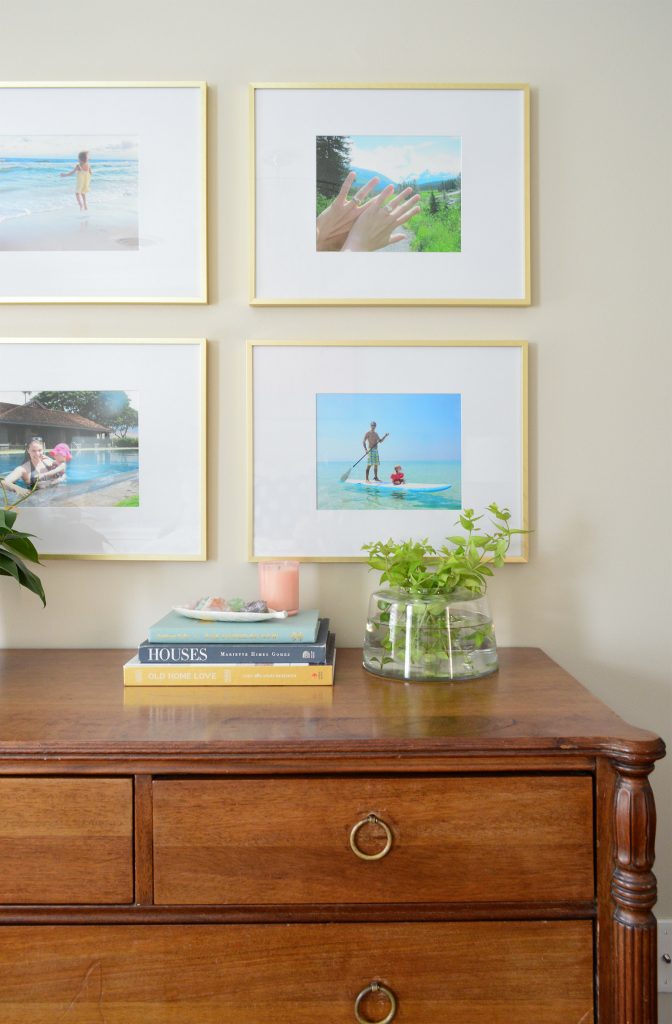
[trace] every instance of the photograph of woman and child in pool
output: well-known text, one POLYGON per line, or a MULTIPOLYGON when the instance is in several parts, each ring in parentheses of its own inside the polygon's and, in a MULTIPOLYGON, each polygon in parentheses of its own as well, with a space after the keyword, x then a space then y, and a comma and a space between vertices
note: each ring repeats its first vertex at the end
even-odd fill
POLYGON ((139 435, 138 394, 131 391, 27 391, 0 391, 0 497, 12 505, 19 502, 25 507, 139 507, 139 435))

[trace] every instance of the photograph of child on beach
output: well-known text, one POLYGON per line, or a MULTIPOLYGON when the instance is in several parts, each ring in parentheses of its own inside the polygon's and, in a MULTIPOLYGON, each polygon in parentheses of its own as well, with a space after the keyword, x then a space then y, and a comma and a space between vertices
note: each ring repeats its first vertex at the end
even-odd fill
POLYGON ((26 391, 0 391, 0 497, 6 506, 19 503, 24 507, 108 507, 130 508, 139 506, 139 436, 138 393, 133 391, 26 391))
POLYGON ((360 511, 431 509, 444 510, 461 509, 461 394, 334 394, 316 394, 317 508, 321 510, 360 511))
POLYGON ((448 136, 316 136, 316 251, 367 252, 461 252, 461 178, 462 146, 460 137, 448 136))
POLYGON ((138 139, 133 136, 51 135, 0 136, 0 251, 130 251, 139 249, 138 204, 138 139))

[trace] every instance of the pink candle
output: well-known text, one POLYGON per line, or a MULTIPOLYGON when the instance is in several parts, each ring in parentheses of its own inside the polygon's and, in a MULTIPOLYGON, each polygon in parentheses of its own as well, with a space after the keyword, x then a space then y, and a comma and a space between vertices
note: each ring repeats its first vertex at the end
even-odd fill
POLYGON ((292 614, 296 614, 299 609, 299 563, 295 561, 280 561, 276 562, 259 562, 259 584, 260 598, 268 604, 269 609, 278 610, 285 610, 292 614))

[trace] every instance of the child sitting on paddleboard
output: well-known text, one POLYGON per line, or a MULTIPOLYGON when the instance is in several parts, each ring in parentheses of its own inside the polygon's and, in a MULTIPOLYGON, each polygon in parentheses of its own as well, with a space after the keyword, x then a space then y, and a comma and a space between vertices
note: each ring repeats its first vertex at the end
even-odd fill
POLYGON ((391 474, 390 478, 395 486, 400 485, 404 482, 404 473, 401 466, 398 465, 394 467, 394 473, 391 474))

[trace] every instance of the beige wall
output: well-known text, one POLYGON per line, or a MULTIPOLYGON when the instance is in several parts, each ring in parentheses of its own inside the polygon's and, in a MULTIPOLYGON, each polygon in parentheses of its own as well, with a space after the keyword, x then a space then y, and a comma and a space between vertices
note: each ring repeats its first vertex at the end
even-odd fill
MULTIPOLYGON (((668 51, 672 18, 666 0, 425 0, 425 4, 327 4, 314 0, 263 0, 246 6, 214 0, 90 0, 84 6, 30 0, 2 7, 2 75, 5 80, 207 80, 211 85, 210 174, 212 304, 206 307, 0 307, 2 336, 207 336, 210 340, 209 563, 193 565, 51 562, 42 570, 49 601, 46 611, 7 580, 0 585, 0 646, 132 646, 142 639, 147 625, 181 597, 202 593, 255 593, 256 570, 245 561, 244 338, 290 339, 529 339, 531 343, 531 519, 535 528, 529 565, 506 567, 491 589, 500 643, 541 646, 626 718, 670 737, 672 577, 668 528, 671 499, 669 444, 670 141, 668 51), (252 81, 528 81, 532 87, 533 250, 534 305, 528 309, 249 309, 246 278, 248 245, 247 82, 252 81)), ((331 616, 341 645, 359 644, 371 578, 362 566, 306 566, 302 573, 303 600, 331 616)), ((660 911, 672 917, 672 757, 654 773, 660 820, 659 845, 660 911)))

